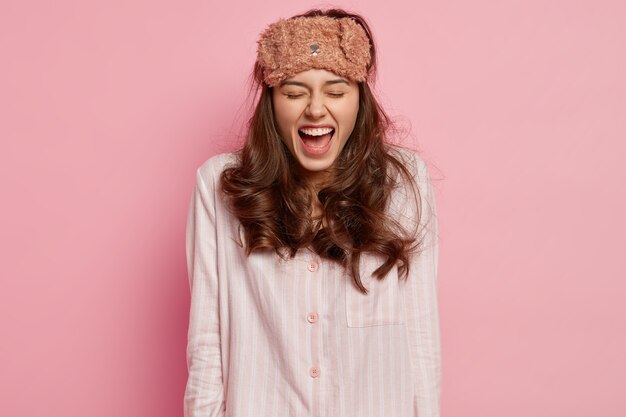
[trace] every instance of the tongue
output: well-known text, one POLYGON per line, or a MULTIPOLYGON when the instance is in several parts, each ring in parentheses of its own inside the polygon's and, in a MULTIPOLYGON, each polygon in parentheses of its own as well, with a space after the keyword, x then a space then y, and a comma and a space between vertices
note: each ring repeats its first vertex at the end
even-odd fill
POLYGON ((304 143, 308 146, 321 148, 327 145, 330 140, 332 136, 333 132, 324 135, 318 136, 313 136, 305 134, 301 132, 301 137, 304 143))

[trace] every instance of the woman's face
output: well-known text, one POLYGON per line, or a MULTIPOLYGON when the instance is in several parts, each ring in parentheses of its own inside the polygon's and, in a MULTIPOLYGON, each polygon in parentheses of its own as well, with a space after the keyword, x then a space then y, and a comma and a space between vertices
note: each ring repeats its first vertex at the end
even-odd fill
POLYGON ((280 136, 302 168, 303 175, 313 184, 324 180, 329 169, 340 154, 353 130, 359 108, 359 91, 357 83, 323 69, 310 69, 285 80, 278 86, 273 88, 272 97, 275 118, 280 136))

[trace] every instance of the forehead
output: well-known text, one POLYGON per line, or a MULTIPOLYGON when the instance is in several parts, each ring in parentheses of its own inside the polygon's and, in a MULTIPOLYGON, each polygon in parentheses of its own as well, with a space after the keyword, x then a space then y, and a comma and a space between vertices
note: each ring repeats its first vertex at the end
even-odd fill
POLYGON ((279 86, 281 87, 287 85, 312 86, 310 87, 329 85, 339 85, 350 86, 354 85, 354 82, 345 77, 340 76, 330 71, 322 69, 308 69, 310 70, 303 71, 293 76, 282 81, 279 86))

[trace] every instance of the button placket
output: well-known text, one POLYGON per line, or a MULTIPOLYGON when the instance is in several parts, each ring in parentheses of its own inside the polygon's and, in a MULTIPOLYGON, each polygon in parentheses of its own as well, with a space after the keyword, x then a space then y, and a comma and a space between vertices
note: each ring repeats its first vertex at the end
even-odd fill
POLYGON ((320 365, 319 338, 322 336, 321 329, 317 323, 319 319, 318 307, 318 295, 321 290, 322 283, 318 276, 320 267, 320 261, 313 253, 306 263, 307 273, 312 275, 308 278, 312 288, 311 297, 312 302, 310 306, 311 310, 306 315, 306 321, 310 324, 311 340, 313 344, 312 349, 311 363, 312 365, 309 369, 309 374, 311 378, 318 378, 320 374, 320 365))

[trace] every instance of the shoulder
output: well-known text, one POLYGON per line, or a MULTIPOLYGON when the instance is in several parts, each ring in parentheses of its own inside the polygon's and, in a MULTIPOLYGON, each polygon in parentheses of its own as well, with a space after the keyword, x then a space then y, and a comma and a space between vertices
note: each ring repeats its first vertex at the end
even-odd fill
POLYGON ((237 152, 230 152, 226 153, 221 153, 210 157, 203 162, 196 170, 196 178, 204 184, 208 188, 214 189, 220 175, 224 169, 231 165, 236 164, 238 160, 238 156, 237 152))
POLYGON ((429 223, 431 218, 436 216, 435 199, 429 170, 425 161, 416 150, 395 145, 390 145, 389 149, 389 153, 395 157, 407 170, 411 178, 408 180, 404 175, 396 174, 397 186, 392 193, 391 204, 391 209, 394 216, 404 222, 408 222, 414 231, 418 221, 424 224, 429 223))
POLYGON ((408 170, 418 186, 427 187, 430 185, 430 178, 427 166, 424 160, 416 150, 398 145, 394 144, 390 144, 388 148, 390 154, 393 156, 408 170))

